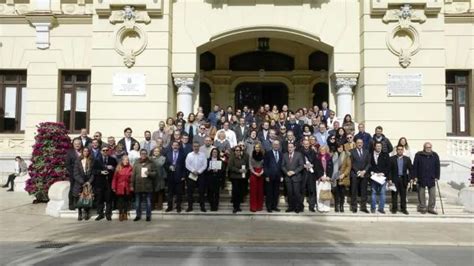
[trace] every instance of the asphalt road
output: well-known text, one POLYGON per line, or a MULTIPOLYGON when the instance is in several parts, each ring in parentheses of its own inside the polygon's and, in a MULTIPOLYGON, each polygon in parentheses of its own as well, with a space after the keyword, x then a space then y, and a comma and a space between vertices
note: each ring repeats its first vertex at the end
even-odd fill
POLYGON ((8 243, 2 242, 0 246, 0 265, 7 265, 136 265, 250 265, 391 265, 451 265, 472 265, 474 261, 474 247, 430 246, 371 245, 306 245, 302 244, 289 246, 273 245, 234 245, 230 244, 220 245, 186 244, 188 245, 141 243, 85 243, 12 242, 8 243))

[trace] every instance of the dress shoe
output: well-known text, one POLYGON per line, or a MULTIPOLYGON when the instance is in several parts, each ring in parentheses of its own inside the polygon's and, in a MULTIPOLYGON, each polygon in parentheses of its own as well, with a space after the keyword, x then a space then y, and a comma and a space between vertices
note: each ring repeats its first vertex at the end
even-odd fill
POLYGON ((297 209, 296 208, 295 213, 299 214, 297 213, 300 213, 300 211, 301 210, 297 209))
POLYGON ((410 215, 409 214, 407 210, 402 210, 401 212, 406 215, 410 215))
POLYGON ((101 214, 97 216, 95 220, 98 221, 99 221, 105 218, 105 216, 101 214))
POLYGON ((396 214, 397 212, 397 210, 392 210, 390 211, 392 214, 396 214))
POLYGON ((354 209, 353 208, 352 213, 357 213, 357 211, 358 210, 354 209))
POLYGON ((186 210, 186 212, 192 212, 193 210, 193 208, 192 207, 188 207, 186 210))
POLYGON ((6 184, 1 187, 3 188, 7 188, 9 186, 6 184))
POLYGON ((240 207, 238 208, 237 209, 238 212, 242 212, 242 210, 240 207))
POLYGON ((217 208, 211 208, 210 211, 212 212, 216 212, 217 210, 217 208))
POLYGON ((439 215, 438 214, 435 210, 428 210, 428 213, 435 215, 439 215))
POLYGON ((111 215, 106 215, 106 217, 107 221, 111 221, 112 220, 111 215))
POLYGON ((172 207, 168 207, 165 211, 165 212, 169 212, 172 211, 173 208, 172 207))
POLYGON ((382 214, 385 214, 385 212, 386 211, 382 210, 377 211, 382 214))
POLYGON ((417 210, 422 214, 426 214, 426 210, 417 210))
POLYGON ((294 212, 294 210, 292 209, 287 209, 285 212, 287 213, 294 212))
POLYGON ((238 213, 237 212, 237 209, 235 207, 232 212, 234 214, 238 213))
POLYGON ((360 211, 365 213, 369 213, 369 211, 365 208, 363 209, 360 210, 360 211))
POLYGON ((5 191, 9 192, 11 192, 15 191, 11 188, 5 191))
POLYGON ((309 211, 314 213, 315 211, 314 207, 310 207, 309 210, 309 211))
POLYGON ((201 212, 207 212, 206 208, 204 207, 202 207, 200 208, 201 212))
POLYGON ((281 210, 278 208, 273 208, 272 210, 276 212, 280 212, 281 210))
POLYGON ((272 213, 272 210, 271 209, 267 209, 268 214, 269 213, 272 213))
POLYGON ((78 221, 82 221, 83 219, 83 217, 82 212, 78 212, 78 221))
POLYGON ((375 209, 371 209, 370 212, 371 213, 373 214, 377 211, 375 209))
POLYGON ((339 209, 337 208, 335 208, 335 212, 338 213, 339 213, 339 209))
POLYGON ((146 221, 149 222, 151 221, 151 217, 146 217, 146 221))
POLYGON ((181 207, 179 207, 176 209, 177 213, 181 213, 182 210, 181 207))
POLYGON ((135 222, 141 220, 141 218, 142 217, 138 216, 134 218, 136 219, 132 220, 135 222))
POLYGON ((88 221, 91 217, 90 214, 90 212, 89 211, 85 211, 84 220, 88 221))

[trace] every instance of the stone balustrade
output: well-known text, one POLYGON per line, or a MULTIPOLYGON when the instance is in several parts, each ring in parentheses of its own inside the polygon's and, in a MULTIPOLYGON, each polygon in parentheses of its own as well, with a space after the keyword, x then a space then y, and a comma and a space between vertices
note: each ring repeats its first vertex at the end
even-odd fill
POLYGON ((451 156, 462 157, 468 158, 473 155, 474 137, 447 137, 447 154, 451 156))

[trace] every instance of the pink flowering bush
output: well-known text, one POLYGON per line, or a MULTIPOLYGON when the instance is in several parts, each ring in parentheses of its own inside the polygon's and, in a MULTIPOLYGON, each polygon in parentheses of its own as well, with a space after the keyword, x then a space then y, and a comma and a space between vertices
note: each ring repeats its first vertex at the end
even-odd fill
POLYGON ((52 184, 58 181, 64 180, 68 180, 68 175, 66 167, 66 154, 71 145, 71 141, 68 135, 68 132, 63 123, 45 122, 39 124, 35 138, 31 160, 31 164, 28 169, 30 178, 26 182, 25 190, 31 195, 35 196, 37 202, 48 202, 48 191, 52 184))

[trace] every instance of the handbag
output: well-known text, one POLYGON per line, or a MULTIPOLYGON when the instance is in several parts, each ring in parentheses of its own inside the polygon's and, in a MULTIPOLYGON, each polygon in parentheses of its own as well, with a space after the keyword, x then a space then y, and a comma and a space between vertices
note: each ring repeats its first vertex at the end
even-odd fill
POLYGON ((333 196, 331 192, 331 183, 329 182, 324 182, 320 185, 321 187, 319 196, 320 200, 325 201, 334 199, 333 198, 333 196))
POLYGON ((93 204, 93 199, 92 186, 88 183, 84 183, 82 191, 79 196, 79 200, 77 201, 76 206, 78 208, 92 208, 93 204))

